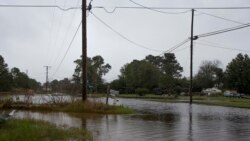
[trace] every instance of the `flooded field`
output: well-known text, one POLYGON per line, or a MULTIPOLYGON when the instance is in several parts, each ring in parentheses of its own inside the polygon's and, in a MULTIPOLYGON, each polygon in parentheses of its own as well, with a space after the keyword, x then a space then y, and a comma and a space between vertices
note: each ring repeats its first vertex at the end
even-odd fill
POLYGON ((99 141, 150 141, 154 140, 158 141, 175 140, 186 140, 195 141, 218 140, 223 141, 233 140, 231 141, 240 140, 250 140, 250 109, 231 108, 227 107, 197 105, 195 104, 191 105, 184 103, 166 103, 127 99, 120 99, 120 104, 136 109, 139 114, 127 115, 111 115, 71 114, 57 112, 59 113, 43 113, 37 112, 17 111, 14 118, 29 118, 43 120, 53 123, 64 128, 72 127, 85 128, 93 132, 94 140, 99 141))

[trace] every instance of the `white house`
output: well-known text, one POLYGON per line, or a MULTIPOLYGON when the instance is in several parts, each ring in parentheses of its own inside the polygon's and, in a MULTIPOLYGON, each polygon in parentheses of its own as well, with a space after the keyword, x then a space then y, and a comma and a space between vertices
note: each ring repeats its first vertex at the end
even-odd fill
POLYGON ((209 95, 207 96, 219 93, 223 92, 219 89, 214 87, 213 88, 209 88, 202 90, 202 93, 209 95))

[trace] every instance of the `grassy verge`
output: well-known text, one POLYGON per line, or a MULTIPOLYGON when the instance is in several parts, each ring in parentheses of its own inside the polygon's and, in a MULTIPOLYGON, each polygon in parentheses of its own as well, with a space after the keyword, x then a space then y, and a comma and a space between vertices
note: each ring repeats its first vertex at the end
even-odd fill
POLYGON ((218 100, 200 100, 194 101, 194 103, 201 104, 211 105, 222 106, 231 107, 246 108, 250 108, 250 101, 249 99, 245 99, 231 98, 222 98, 218 100))
POLYGON ((66 105, 65 107, 58 109, 65 112, 83 113, 92 113, 109 114, 129 114, 134 113, 134 110, 126 107, 120 106, 104 105, 106 104, 91 101, 81 102, 83 101, 79 101, 66 105))
POLYGON ((117 106, 107 105, 99 102, 91 101, 86 101, 84 102, 80 101, 76 101, 71 103, 67 103, 47 104, 43 104, 37 105, 24 103, 18 102, 11 102, 7 101, 6 103, 0 104, 0 108, 11 109, 25 110, 40 111, 53 111, 64 112, 83 113, 88 113, 107 114, 130 114, 134 113, 134 110, 123 106, 117 106))
POLYGON ((161 95, 147 94, 143 96, 140 96, 136 94, 121 94, 117 96, 120 98, 129 98, 144 99, 177 99, 173 96, 165 96, 161 95))
MULTIPOLYGON (((246 108, 250 108, 250 99, 235 98, 231 98, 220 96, 194 96, 193 99, 193 103, 199 104, 210 105, 220 106, 231 107, 246 108)), ((188 103, 189 101, 189 97, 187 96, 181 96, 175 99, 163 99, 165 98, 159 99, 153 99, 153 101, 166 102, 177 102, 188 103)))
POLYGON ((84 141, 92 140, 92 138, 89 132, 88 132, 83 129, 72 128, 66 129, 57 128, 56 126, 43 121, 28 120, 12 119, 7 122, 0 124, 0 140, 5 141, 34 141, 55 140, 60 140, 64 141, 69 140, 74 140, 79 141, 86 140, 84 141))

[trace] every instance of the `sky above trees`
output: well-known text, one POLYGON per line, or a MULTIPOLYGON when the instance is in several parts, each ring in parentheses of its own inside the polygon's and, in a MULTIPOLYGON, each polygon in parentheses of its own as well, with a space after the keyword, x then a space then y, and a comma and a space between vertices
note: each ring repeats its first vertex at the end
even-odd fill
MULTIPOLYGON (((17 67, 23 72, 28 71, 29 76, 43 82, 45 81, 45 69, 43 66, 52 66, 49 75, 50 80, 57 79, 62 79, 65 77, 72 77, 75 67, 74 61, 80 57, 81 51, 81 35, 79 31, 60 68, 56 71, 64 55, 81 19, 81 10, 72 10, 67 12, 63 12, 54 8, 8 8, 0 7, 0 16, 1 20, 0 27, 1 32, 0 45, 0 54, 4 57, 10 68, 17 67)), ((125 37, 136 43, 154 50, 165 51, 186 39, 190 36, 190 28, 191 12, 187 12, 182 14, 170 14, 162 13, 146 9, 142 10, 134 9, 117 9, 112 13, 108 13, 103 9, 93 9, 92 11, 96 16, 125 37)), ((102 56, 106 62, 110 64, 112 68, 105 78, 108 81, 116 79, 121 67, 125 64, 135 59, 141 60, 150 54, 156 56, 162 53, 139 47, 122 38, 108 28, 89 12, 88 19, 88 56, 91 57, 98 55, 102 56)), ((250 27, 240 30, 201 39, 195 42, 194 53, 194 72, 197 73, 199 67, 203 60, 220 60, 222 63, 222 68, 225 70, 228 63, 240 52, 249 54, 249 52, 239 50, 248 50, 249 46, 250 27), (224 48, 231 48, 237 50, 230 50, 224 48)), ((194 19, 194 33, 195 35, 240 25, 239 23, 231 22, 207 15, 201 12, 207 13, 243 23, 249 23, 250 9, 245 10, 197 10, 194 19)), ((250 1, 246 0, 233 0, 229 2, 226 0, 194 0, 190 1, 182 0, 169 1, 161 0, 152 1, 138 0, 133 0, 143 5, 152 7, 156 6, 177 7, 231 7, 250 6, 250 1)), ((0 2, 0 4, 26 4, 49 5, 58 5, 64 7, 81 6, 81 0, 49 0, 37 1, 27 0, 21 1, 15 0, 9 1, 5 0, 0 2)), ((174 51, 177 60, 183 68, 183 75, 189 77, 189 42, 174 51)), ((101 6, 105 7, 107 11, 112 12, 115 6, 138 6, 128 0, 121 1, 119 0, 93 0, 92 6, 101 6)), ((165 12, 182 12, 187 10, 165 10, 165 12)))

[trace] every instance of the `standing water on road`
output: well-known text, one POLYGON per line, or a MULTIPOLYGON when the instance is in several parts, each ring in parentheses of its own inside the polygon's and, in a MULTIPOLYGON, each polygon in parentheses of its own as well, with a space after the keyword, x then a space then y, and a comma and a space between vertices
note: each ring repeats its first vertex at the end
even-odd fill
POLYGON ((57 112, 59 113, 44 113, 36 112, 18 111, 15 116, 15 118, 30 118, 42 120, 50 122, 64 128, 71 127, 85 128, 90 131, 91 131, 96 141, 150 141, 155 140, 155 141, 178 140, 202 141, 211 140, 229 141, 242 140, 250 140, 250 109, 233 108, 214 106, 197 105, 197 104, 190 105, 186 103, 166 103, 128 99, 120 99, 120 104, 133 108, 137 110, 139 114, 127 115, 100 115, 82 114, 72 115, 65 113, 57 112))

